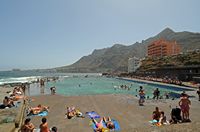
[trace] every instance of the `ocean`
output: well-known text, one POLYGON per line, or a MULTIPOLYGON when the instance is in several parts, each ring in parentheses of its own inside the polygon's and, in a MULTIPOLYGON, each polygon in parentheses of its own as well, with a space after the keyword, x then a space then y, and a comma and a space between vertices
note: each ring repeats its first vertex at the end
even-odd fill
POLYGON ((154 85, 150 84, 136 81, 125 80, 117 78, 112 78, 104 77, 97 73, 90 73, 92 74, 84 73, 51 73, 47 72, 27 71, 2 71, 4 72, 0 72, 0 85, 6 83, 29 82, 36 81, 38 77, 39 78, 46 77, 59 77, 59 79, 55 81, 47 82, 46 82, 44 87, 40 87, 40 85, 36 83, 30 85, 30 88, 28 88, 27 93, 28 95, 32 96, 44 94, 50 94, 50 87, 55 86, 56 88, 56 93, 59 94, 69 96, 89 95, 106 94, 129 94, 134 96, 138 96, 139 86, 143 86, 146 96, 152 97, 153 95, 153 91, 157 88, 159 88, 161 95, 165 95, 163 94, 168 93, 172 96, 170 97, 175 97, 179 96, 183 89, 175 88, 177 87, 167 86, 154 85), (127 86, 126 90, 125 88, 121 88, 122 85, 127 86))

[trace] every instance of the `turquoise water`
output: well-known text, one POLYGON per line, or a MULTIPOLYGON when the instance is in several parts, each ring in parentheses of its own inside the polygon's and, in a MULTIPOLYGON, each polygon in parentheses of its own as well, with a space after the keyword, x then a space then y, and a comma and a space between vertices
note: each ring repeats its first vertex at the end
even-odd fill
POLYGON ((55 76, 60 78, 55 82, 50 82, 46 83, 45 87, 40 88, 39 84, 31 84, 30 90, 29 88, 27 92, 30 95, 50 94, 50 87, 54 86, 57 88, 56 91, 59 94, 70 96, 86 95, 105 94, 129 94, 134 95, 132 96, 138 95, 139 86, 143 85, 144 91, 145 89, 146 96, 152 97, 153 95, 152 96, 153 91, 157 88, 161 91, 161 95, 165 94, 167 92, 171 94, 171 96, 176 96, 180 94, 184 89, 168 86, 161 86, 154 84, 155 85, 136 81, 134 82, 132 81, 113 78, 109 78, 103 77, 98 74, 82 74, 76 73, 78 74, 66 73, 45 73, 37 72, 29 71, 31 72, 23 71, 12 71, 8 72, 0 72, 0 84, 18 82, 30 82, 36 80, 41 77, 50 77, 55 76), (129 87, 131 89, 129 90, 125 90, 120 88, 121 85, 125 85, 129 87), (86 78, 85 75, 89 75, 86 78))
POLYGON ((74 77, 66 77, 62 79, 55 82, 47 82, 44 88, 39 88, 39 86, 33 86, 33 87, 30 92, 30 95, 38 95, 42 91, 41 95, 42 94, 49 94, 50 92, 50 87, 55 86, 56 88, 56 92, 59 94, 70 96, 87 95, 106 94, 129 94, 134 95, 132 96, 138 95, 138 91, 140 86, 143 86, 144 90, 145 90, 146 96, 152 97, 153 95, 153 91, 158 87, 161 93, 161 95, 163 95, 167 92, 172 94, 173 96, 181 93, 183 91, 177 91, 176 89, 168 87, 164 87, 154 86, 150 84, 146 84, 137 82, 135 82, 124 80, 113 78, 109 78, 97 76, 86 77, 82 76, 78 76, 74 77), (122 85, 126 85, 131 89, 129 90, 121 89, 120 86, 122 85))

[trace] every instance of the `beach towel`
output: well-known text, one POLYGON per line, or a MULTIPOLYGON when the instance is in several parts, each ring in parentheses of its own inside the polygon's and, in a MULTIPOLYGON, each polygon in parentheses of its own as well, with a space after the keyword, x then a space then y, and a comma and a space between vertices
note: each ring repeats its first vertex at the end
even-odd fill
POLYGON ((90 111, 92 112, 86 112, 86 116, 87 114, 91 119, 94 118, 100 118, 100 114, 99 116, 95 111, 90 111))
MULTIPOLYGON (((90 121, 89 125, 91 126, 94 132, 96 132, 97 127, 96 126, 94 122, 92 121, 90 121)), ((106 125, 103 121, 103 127, 102 132, 110 132, 110 131, 107 127, 106 129, 106 125)))
POLYGON ((110 120, 113 122, 113 123, 115 127, 114 129, 110 130, 111 131, 120 131, 120 126, 117 120, 113 119, 110 120))
POLYGON ((31 117, 36 116, 43 116, 41 117, 49 115, 48 114, 48 112, 46 111, 42 111, 44 112, 41 112, 37 114, 28 114, 27 116, 31 117))
POLYGON ((6 107, 2 104, 0 104, 0 109, 6 109, 10 108, 19 107, 19 106, 21 102, 17 102, 16 104, 15 102, 15 105, 11 107, 6 107))
MULTIPOLYGON (((113 123, 115 127, 114 129, 108 129, 106 126, 106 124, 103 120, 103 130, 101 131, 106 132, 111 132, 120 131, 120 126, 117 120, 113 119, 110 120, 113 122, 113 123)), ((94 132, 95 132, 95 131, 97 128, 94 122, 92 121, 91 120, 89 125, 93 128, 94 132)))
POLYGON ((152 120, 150 121, 149 122, 149 123, 154 124, 158 123, 158 121, 156 120, 152 120))

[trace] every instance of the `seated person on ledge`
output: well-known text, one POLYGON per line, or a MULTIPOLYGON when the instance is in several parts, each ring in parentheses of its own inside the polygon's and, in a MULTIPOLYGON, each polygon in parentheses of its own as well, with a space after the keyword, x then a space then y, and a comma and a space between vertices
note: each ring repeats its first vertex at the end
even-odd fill
POLYGON ((34 126, 30 121, 32 120, 29 118, 27 118, 24 123, 24 125, 22 125, 21 130, 21 132, 33 132, 34 130, 34 126))
POLYGON ((3 101, 3 104, 4 108, 7 107, 12 108, 10 107, 15 106, 13 100, 6 96, 5 97, 3 101))
POLYGON ((107 118, 107 121, 105 117, 103 117, 103 121, 106 123, 106 127, 110 129, 114 129, 115 127, 115 126, 110 117, 107 118))

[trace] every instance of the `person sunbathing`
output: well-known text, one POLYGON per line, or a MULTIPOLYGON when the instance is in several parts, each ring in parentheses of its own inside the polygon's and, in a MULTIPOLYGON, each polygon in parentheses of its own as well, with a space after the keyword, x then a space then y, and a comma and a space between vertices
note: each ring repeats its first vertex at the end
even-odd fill
POLYGON ((76 115, 75 108, 76 107, 67 107, 66 114, 65 114, 68 119, 70 119, 76 115))
POLYGON ((68 119, 70 119, 75 116, 84 118, 83 114, 78 110, 74 108, 76 107, 67 107, 67 110, 65 115, 66 115, 68 119))
POLYGON ((29 114, 38 114, 44 111, 48 111, 47 112, 49 111, 49 107, 45 106, 42 106, 40 103, 37 107, 31 108, 28 110, 30 111, 29 114))
POLYGON ((110 129, 114 129, 115 127, 115 126, 110 117, 107 118, 107 120, 104 116, 103 118, 103 120, 106 124, 106 127, 110 129))
POLYGON ((92 120, 96 127, 95 132, 102 132, 103 128, 103 119, 102 117, 98 123, 93 117, 92 120))
POLYGON ((14 101, 19 101, 20 99, 24 99, 26 97, 22 95, 11 95, 10 98, 14 101))

